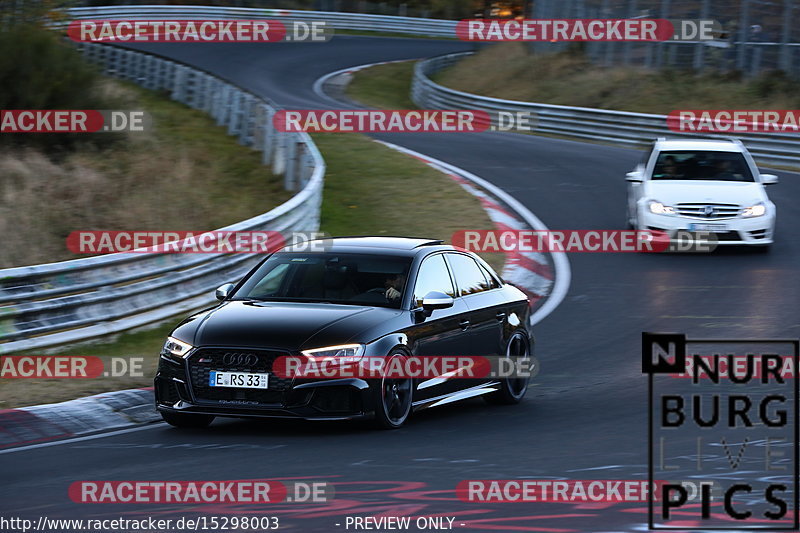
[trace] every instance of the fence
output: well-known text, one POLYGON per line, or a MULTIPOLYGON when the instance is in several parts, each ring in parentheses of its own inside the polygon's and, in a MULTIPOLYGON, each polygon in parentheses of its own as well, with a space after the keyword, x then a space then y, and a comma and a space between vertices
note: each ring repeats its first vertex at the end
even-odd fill
MULTIPOLYGON (((441 86, 430 80, 430 75, 453 64, 470 53, 461 53, 442 56, 418 62, 415 68, 411 93, 412 100, 421 108, 434 109, 473 109, 494 112, 498 111, 535 113, 537 119, 535 132, 590 139, 624 145, 643 146, 662 136, 693 136, 674 132, 668 129, 665 115, 637 113, 506 100, 470 94, 441 86)), ((760 133, 737 134, 758 161, 765 163, 791 165, 800 165, 800 140, 796 134, 760 133)), ((725 134, 716 137, 726 138, 725 134)))
MULTIPOLYGON (((213 301, 212 290, 222 283, 240 278, 259 258, 250 254, 164 254, 121 253, 54 263, 0 270, 0 354, 84 340, 161 321, 174 315, 204 307, 213 301)), ((88 58, 103 65, 108 74, 134 82, 148 89, 169 91, 173 99, 207 112, 242 143, 262 152, 264 163, 272 165, 273 172, 283 176, 287 189, 299 191, 292 199, 266 213, 221 229, 229 231, 263 230, 282 231, 316 231, 318 226, 325 165, 316 147, 306 133, 278 133, 270 125, 276 106, 221 79, 183 64, 153 55, 106 45, 84 44, 80 46, 88 58)))
MULTIPOLYGON (((714 41, 704 42, 592 42, 585 45, 586 53, 595 63, 610 66, 669 67, 699 71, 710 68, 725 71, 738 70, 748 76, 754 76, 764 71, 778 69, 796 75, 800 74, 800 27, 792 21, 797 12, 797 0, 535 0, 529 16, 533 18, 656 18, 674 20, 698 19, 715 20, 721 24, 724 34, 714 41)), ((564 49, 570 43, 531 43, 531 47, 538 52, 564 49)))

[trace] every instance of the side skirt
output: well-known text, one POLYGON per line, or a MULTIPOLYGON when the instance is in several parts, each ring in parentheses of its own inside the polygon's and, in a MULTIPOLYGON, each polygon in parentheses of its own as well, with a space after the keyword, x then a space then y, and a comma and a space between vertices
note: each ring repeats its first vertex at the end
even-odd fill
POLYGON ((430 407, 434 407, 489 393, 496 392, 499 382, 494 381, 479 385, 466 389, 454 392, 444 395, 415 402, 412 405, 415 411, 422 410, 430 407))

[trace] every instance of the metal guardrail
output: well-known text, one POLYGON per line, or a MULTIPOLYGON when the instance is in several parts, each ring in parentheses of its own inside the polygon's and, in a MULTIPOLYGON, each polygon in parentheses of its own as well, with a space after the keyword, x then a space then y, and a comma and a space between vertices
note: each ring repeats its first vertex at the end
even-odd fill
POLYGON ((70 17, 77 20, 84 19, 108 19, 123 18, 129 20, 164 19, 214 19, 218 20, 239 19, 266 19, 308 21, 324 21, 335 29, 362 31, 410 34, 454 38, 457 21, 425 18, 338 12, 273 9, 245 8, 210 6, 190 6, 137 5, 133 6, 112 6, 73 8, 67 10, 70 17))
MULTIPOLYGON (((637 113, 506 100, 471 94, 445 87, 430 80, 431 75, 454 64, 472 52, 443 55, 418 62, 415 68, 410 98, 420 107, 428 109, 472 109, 490 112, 502 111, 535 113, 537 118, 534 132, 560 135, 576 138, 589 139, 630 146, 644 146, 659 137, 695 136, 699 134, 673 132, 667 126, 666 115, 637 113)), ((736 136, 741 139, 756 160, 763 163, 789 165, 800 165, 800 137, 796 134, 766 133, 746 133, 736 136)), ((727 138, 731 135, 704 134, 703 137, 727 138)))
MULTIPOLYGON (((180 313, 202 308, 213 302, 212 290, 222 283, 240 278, 260 258, 251 254, 170 254, 119 253, 55 263, 4 269, 0 273, 0 353, 39 348, 84 340, 158 322, 180 313)), ((271 164, 273 172, 284 177, 286 189, 300 191, 288 201, 266 213, 220 229, 228 231, 266 230, 311 232, 318 230, 325 164, 307 133, 279 133, 270 125, 277 106, 220 78, 172 60, 108 45, 82 44, 81 49, 90 60, 100 63, 108 74, 134 82, 148 89, 169 91, 173 99, 207 112, 232 135, 238 136, 240 143, 262 152, 264 164, 271 164)))

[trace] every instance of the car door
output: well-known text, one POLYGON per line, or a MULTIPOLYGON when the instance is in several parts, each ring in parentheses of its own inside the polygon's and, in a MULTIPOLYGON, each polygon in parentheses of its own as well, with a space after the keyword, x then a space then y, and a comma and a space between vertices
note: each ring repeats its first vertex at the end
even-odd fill
MULTIPOLYGON (((503 327, 507 313, 507 303, 499 288, 499 284, 489 276, 470 255, 459 253, 448 253, 447 258, 455 277, 457 293, 465 302, 469 310, 467 316, 470 326, 470 352, 464 355, 483 356, 493 358, 503 353, 503 327)), ((486 381, 486 378, 476 380, 463 380, 464 387, 473 386, 486 381)))
MULTIPOLYGON (((413 343, 414 354, 420 356, 444 356, 463 355, 469 348, 467 316, 469 310, 463 299, 456 296, 454 283, 443 254, 439 253, 426 257, 420 265, 414 284, 411 307, 414 314, 416 324, 409 329, 408 334, 413 343), (413 309, 421 307, 423 297, 431 291, 438 291, 454 297, 454 304, 451 308, 434 310, 427 318, 413 309)), ((452 391, 454 387, 448 379, 428 376, 417 380, 417 390, 415 401, 440 396, 452 391)))

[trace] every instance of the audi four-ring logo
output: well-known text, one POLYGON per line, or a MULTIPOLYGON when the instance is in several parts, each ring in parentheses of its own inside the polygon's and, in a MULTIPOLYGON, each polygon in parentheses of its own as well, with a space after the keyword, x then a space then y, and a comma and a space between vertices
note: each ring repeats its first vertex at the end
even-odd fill
POLYGON ((240 353, 230 352, 223 355, 223 364, 231 366, 253 366, 257 364, 258 358, 255 354, 249 353, 240 353))

